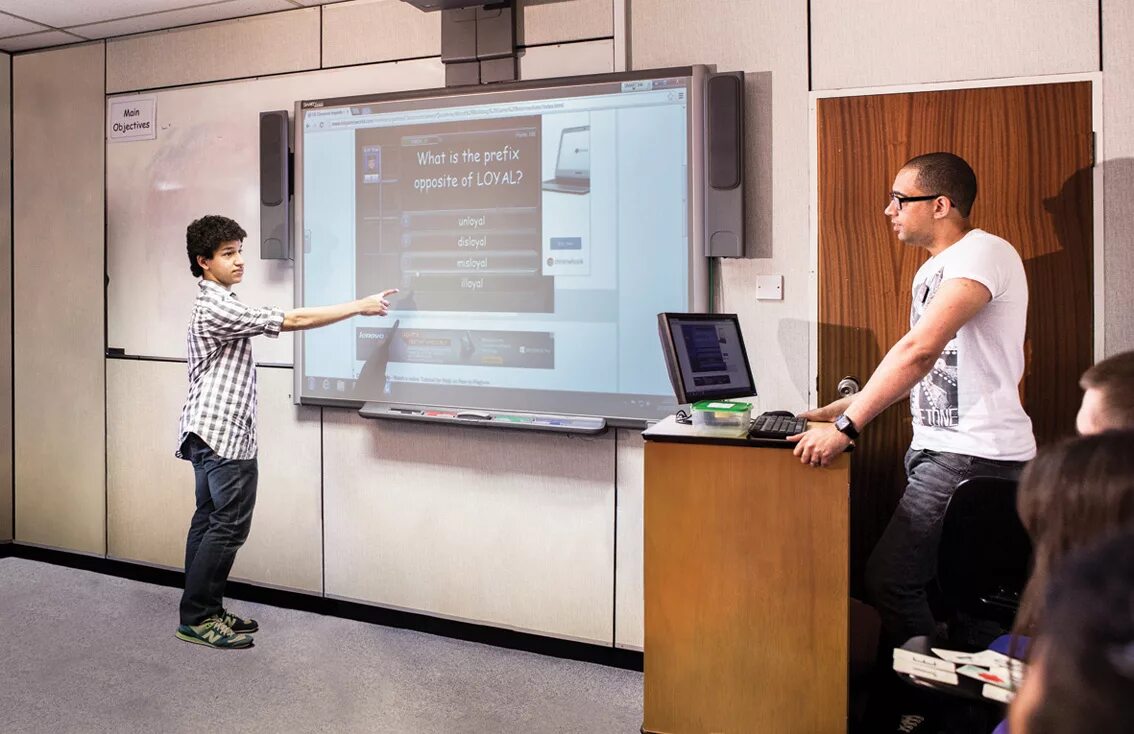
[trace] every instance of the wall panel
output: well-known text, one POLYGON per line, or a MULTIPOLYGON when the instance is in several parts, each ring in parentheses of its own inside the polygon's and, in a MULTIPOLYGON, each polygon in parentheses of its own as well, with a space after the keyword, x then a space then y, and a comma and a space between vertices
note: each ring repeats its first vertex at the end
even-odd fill
POLYGON ((322 62, 324 67, 396 60, 429 56, 439 56, 441 52, 441 12, 423 12, 401 0, 356 0, 323 7, 323 55, 322 62))
POLYGON ((635 0, 631 4, 630 54, 633 69, 704 63, 717 65, 720 70, 746 70, 746 128, 747 252, 752 259, 721 260, 716 310, 739 313, 747 344, 755 345, 749 353, 763 408, 797 410, 806 407, 814 368, 808 354, 808 332, 812 303, 809 292, 811 278, 807 240, 809 187, 808 166, 807 14, 805 3, 779 3, 772 0, 719 0, 708 13, 703 4, 671 0, 635 0), (783 274, 784 301, 755 301, 754 279, 757 274, 783 274))
POLYGON ((564 76, 609 73, 613 71, 614 45, 612 40, 600 40, 580 43, 543 46, 526 49, 520 57, 519 65, 520 77, 524 80, 564 76))
MULTIPOLYGON (((193 473, 190 465, 174 456, 179 417, 187 388, 186 363, 107 359, 107 555, 112 558, 178 569, 183 568, 186 530, 194 508, 193 473)), ((184 304, 187 319, 191 301, 184 304)))
POLYGON ((1105 235, 1105 350, 1108 355, 1134 349, 1134 310, 1130 306, 1128 284, 1134 281, 1134 211, 1130 204, 1134 199, 1134 4, 1126 0, 1102 0, 1102 26, 1104 79, 1103 84, 1104 132, 1103 166, 1105 215, 1104 229, 1105 235))
POLYGON ((896 3, 885 0, 860 0, 852 4, 835 0, 811 0, 812 83, 815 90, 993 78, 1036 76, 1099 70, 1098 0, 1005 0, 991 3, 984 0, 959 0, 931 10, 921 3, 896 3))
POLYGON ((103 346, 104 162, 103 132, 104 110, 104 45, 100 42, 17 56, 13 58, 14 322, 15 535, 16 541, 97 554, 105 554, 105 391, 103 346))
POLYGON ((537 0, 520 0, 523 5, 523 44, 528 45, 559 43, 569 41, 612 37, 614 33, 613 14, 613 0, 571 0, 567 2, 541 2, 537 0))
POLYGON ((327 595, 497 626, 604 644, 613 644, 614 434, 583 438, 557 434, 366 420, 353 411, 326 409, 324 423, 325 586, 327 595))
POLYGON ((106 90, 110 93, 315 69, 320 66, 320 8, 309 8, 112 39, 106 42, 106 90))
POLYGON ((322 589, 322 542, 320 408, 297 406, 292 402, 293 370, 277 368, 259 368, 258 373, 259 405, 259 476, 256 508, 252 531, 233 568, 232 577, 264 585, 320 593, 322 589))
MULTIPOLYGON (((107 360, 107 501, 108 555, 113 558, 178 569, 183 567, 185 536, 194 507, 194 478, 191 464, 173 456, 180 412, 186 395, 186 364, 174 362, 107 360)), ((262 368, 258 369, 259 411, 259 478, 256 508, 250 537, 238 556, 231 577, 264 585, 318 593, 322 591, 319 429, 319 408, 293 406, 291 399, 291 369, 262 368)))
POLYGON ((644 643, 643 602, 643 558, 644 443, 639 430, 619 430, 617 452, 617 542, 615 574, 615 646, 641 650, 644 643))
POLYGON ((11 540, 13 531, 12 472, 12 362, 11 339, 12 318, 11 305, 12 284, 11 271, 11 168, 7 163, 11 157, 11 56, 0 52, 0 163, 0 226, 0 542, 11 540))

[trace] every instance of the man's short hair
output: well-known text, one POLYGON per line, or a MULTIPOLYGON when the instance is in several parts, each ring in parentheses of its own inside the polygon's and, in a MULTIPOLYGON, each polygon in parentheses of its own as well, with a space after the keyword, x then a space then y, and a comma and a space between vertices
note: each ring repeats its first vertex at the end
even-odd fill
POLYGON ((954 154, 946 152, 935 152, 918 156, 908 161, 902 168, 917 170, 917 184, 926 193, 947 196, 962 217, 968 218, 977 194, 977 180, 974 172, 965 160, 954 154))
POLYGON ((197 261, 198 256, 208 259, 212 258, 222 243, 233 241, 243 242, 247 234, 236 221, 223 216, 217 215, 207 215, 192 222, 186 229, 186 247, 192 275, 199 278, 203 276, 203 271, 197 261))
POLYGON ((1134 731, 1134 707, 1130 703, 1134 690, 1134 566, 1134 534, 1129 527, 1126 532, 1082 551, 1071 558, 1053 579, 1046 601, 1045 622, 1037 643, 1043 664, 1042 691, 1037 706, 1028 719, 1028 734, 1061 734, 1067 732, 1088 732, 1092 734, 1116 734, 1134 731))
POLYGON ((1106 358, 1087 369, 1080 379, 1080 387, 1084 389, 1096 389, 1102 394, 1102 414, 1108 428, 1134 428, 1134 351, 1129 351, 1106 358))

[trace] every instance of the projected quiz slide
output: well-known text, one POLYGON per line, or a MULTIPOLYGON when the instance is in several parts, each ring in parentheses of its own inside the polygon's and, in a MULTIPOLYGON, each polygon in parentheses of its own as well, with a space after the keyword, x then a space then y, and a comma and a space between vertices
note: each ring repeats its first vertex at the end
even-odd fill
POLYGON ((303 334, 301 393, 304 397, 649 417, 669 411, 674 402, 654 328, 658 311, 690 309, 687 78, 608 85, 610 92, 471 105, 464 101, 429 100, 431 106, 396 110, 356 102, 302 110, 302 301, 308 305, 336 302, 397 287, 388 318, 356 319, 303 334))

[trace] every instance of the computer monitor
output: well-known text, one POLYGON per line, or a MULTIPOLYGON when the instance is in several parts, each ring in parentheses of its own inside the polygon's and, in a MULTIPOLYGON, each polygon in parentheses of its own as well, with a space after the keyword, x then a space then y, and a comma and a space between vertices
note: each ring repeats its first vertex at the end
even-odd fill
POLYGON ((684 404, 707 400, 747 397, 757 395, 737 315, 732 314, 661 313, 658 317, 659 334, 669 376, 678 404, 684 404))

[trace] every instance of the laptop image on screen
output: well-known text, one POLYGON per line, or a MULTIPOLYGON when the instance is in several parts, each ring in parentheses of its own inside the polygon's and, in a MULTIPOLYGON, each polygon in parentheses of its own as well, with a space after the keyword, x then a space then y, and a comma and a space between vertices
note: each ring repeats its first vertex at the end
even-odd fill
POLYGON ((562 129, 554 178, 544 181, 541 188, 545 191, 578 194, 587 194, 590 189, 590 143, 589 126, 577 126, 562 129))
MULTIPOLYGON (((705 400, 723 400, 748 398, 757 394, 737 315, 736 314, 659 313, 658 318, 659 334, 669 376, 678 404, 690 404, 705 400)), ((806 429, 806 421, 783 411, 762 414, 754 419, 749 429, 749 437, 782 439, 806 429)))

